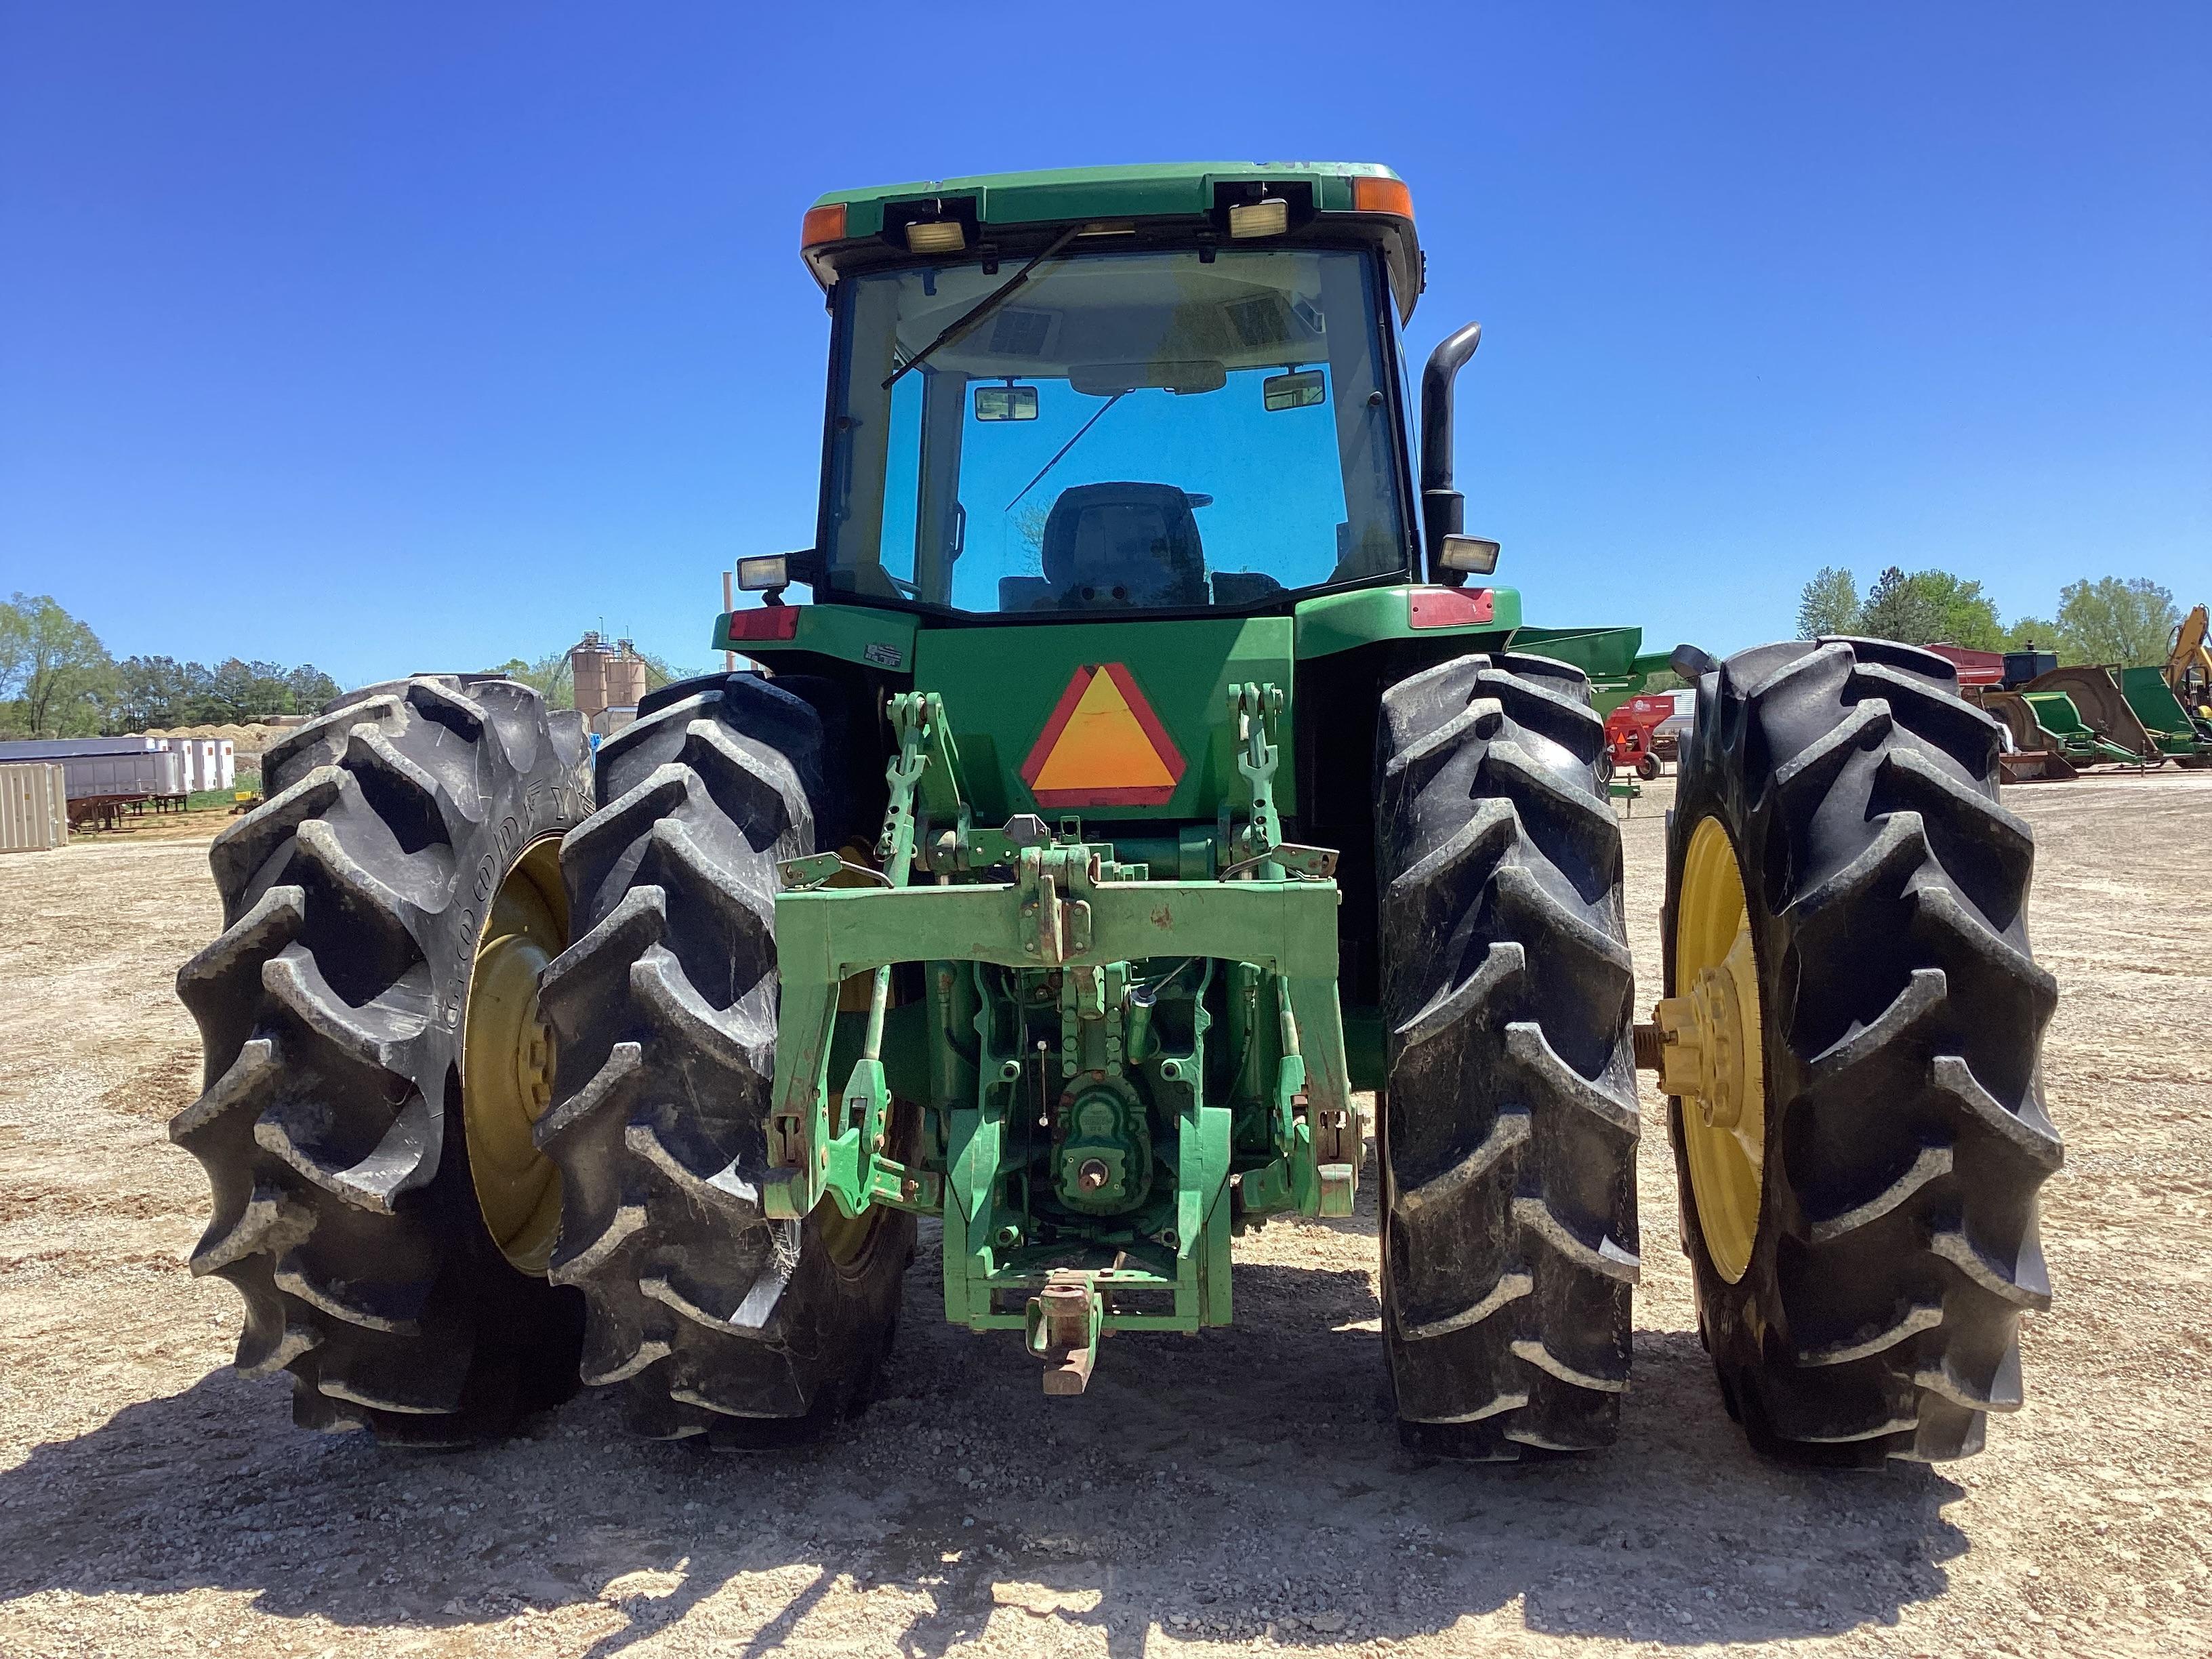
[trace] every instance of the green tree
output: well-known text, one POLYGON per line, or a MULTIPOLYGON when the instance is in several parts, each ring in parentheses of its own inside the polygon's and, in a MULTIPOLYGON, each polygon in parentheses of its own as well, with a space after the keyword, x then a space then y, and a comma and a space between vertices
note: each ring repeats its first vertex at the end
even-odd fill
MULTIPOLYGON (((1915 645, 1942 641, 1979 651, 2002 648, 2006 635, 1996 607, 1977 582, 1937 568, 1908 574, 1894 566, 1882 571, 1856 617, 1856 629, 1833 629, 1822 631, 1851 631, 1915 645)), ((1814 618, 1815 588, 1826 578, 1839 577, 1848 585, 1845 573, 1823 570, 1807 588, 1800 615, 1801 629, 1814 618)))
POLYGON ((310 664, 304 664, 285 674, 284 679, 294 702, 294 713, 315 714, 341 694, 342 689, 331 677, 310 664))
POLYGON ((2006 631, 2003 648, 2009 650, 2024 650, 2031 648, 2057 652, 2061 647, 2060 631, 2056 623, 2032 617, 2023 617, 2015 621, 2006 631))
POLYGON ((181 662, 171 657, 133 655, 117 665, 113 686, 103 718, 103 729, 111 733, 127 733, 197 723, 194 715, 211 678, 206 667, 196 662, 181 662))
POLYGON ((1941 607, 1925 586, 1897 566, 1884 568, 1869 591, 1860 619, 1860 631, 1867 636, 1920 646, 1941 636, 1942 619, 1941 607))
POLYGON ((96 731, 114 670, 111 657, 94 631, 60 606, 50 595, 31 596, 17 592, 9 605, 0 606, 0 696, 13 699, 4 718, 9 725, 33 738, 88 734, 96 731))
POLYGON ((573 676, 568 652, 562 649, 530 661, 519 657, 509 659, 495 671, 537 690, 550 709, 574 708, 573 676))
POLYGON ((213 669, 167 657, 133 657, 117 665, 112 688, 103 717, 103 729, 116 732, 249 721, 268 716, 313 714, 339 695, 340 689, 328 675, 309 664, 287 669, 276 664, 231 659, 213 669))
POLYGON ((1964 580, 1945 570, 1917 572, 1908 580, 1936 614, 1937 629, 1929 638, 1975 650, 2002 650, 2005 637, 1996 606, 1983 592, 1980 582, 1964 580))
POLYGON ((270 715, 290 715, 311 712, 337 693, 335 684, 312 666, 289 670, 276 663, 232 658, 214 667, 191 720, 179 723, 216 724, 246 723, 270 715), (299 691, 303 688, 313 693, 328 687, 328 694, 304 705, 299 691))
POLYGON ((2181 615, 2170 591, 2148 578, 2124 580, 2110 576, 2094 581, 2075 581, 2063 588, 2056 620, 2063 659, 2070 662, 2130 666, 2156 665, 2164 661, 2169 638, 2181 615))
POLYGON ((1823 566, 1802 588, 1797 621, 1800 638, 1813 639, 1826 635, 1852 635, 1861 632, 1862 610, 1855 580, 1849 570, 1823 566))
POLYGON ((0 605, 0 703, 14 698, 21 689, 28 659, 29 623, 27 616, 16 604, 0 605))

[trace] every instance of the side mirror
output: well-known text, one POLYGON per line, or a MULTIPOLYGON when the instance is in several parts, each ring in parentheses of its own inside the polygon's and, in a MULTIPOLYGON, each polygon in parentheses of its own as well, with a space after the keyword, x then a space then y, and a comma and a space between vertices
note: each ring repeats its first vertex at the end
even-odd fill
POLYGON ((1471 322, 1449 336, 1436 348, 1423 372, 1421 408, 1422 517, 1429 580, 1453 586, 1463 584, 1468 570, 1447 562, 1447 540, 1462 536, 1464 498, 1453 486, 1453 408, 1455 377, 1480 347, 1482 325, 1471 322))
POLYGON ((1488 575, 1495 572, 1501 549, 1499 542, 1457 533, 1444 536, 1437 562, 1443 570, 1463 575, 1471 574, 1488 575))
POLYGON ((1687 643, 1682 643, 1674 647, 1668 659, 1669 668, 1674 673, 1694 684, 1705 674, 1715 671, 1719 665, 1717 661, 1700 648, 1687 643))

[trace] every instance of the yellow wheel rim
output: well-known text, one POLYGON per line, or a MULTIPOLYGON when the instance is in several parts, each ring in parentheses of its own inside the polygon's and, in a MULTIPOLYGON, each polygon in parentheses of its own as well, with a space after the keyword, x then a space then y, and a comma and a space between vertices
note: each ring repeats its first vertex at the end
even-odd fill
POLYGON ((883 1212, 872 1208, 859 1217, 846 1217, 834 1202, 826 1198, 821 1202, 818 1225, 820 1240, 830 1261, 841 1270, 849 1270, 864 1261, 883 1212))
POLYGON ((486 1227, 509 1262, 524 1272, 543 1276, 550 1257, 560 1223, 561 1188, 557 1170, 533 1143, 533 1127, 550 1103, 556 1041, 539 1009, 537 988, 544 969, 568 942, 568 912, 558 866, 557 836, 532 842, 508 873, 494 900, 476 953, 466 1003, 460 1064, 465 1133, 473 1185, 486 1227))
POLYGON ((1750 1263, 1760 1215, 1765 1129, 1760 997, 1745 890, 1735 848, 1717 818, 1707 817, 1696 826, 1686 856, 1678 892, 1673 980, 1656 1012, 1662 1039, 1662 1087, 1677 1100, 1700 1231, 1714 1267, 1730 1284, 1740 1280, 1750 1263))

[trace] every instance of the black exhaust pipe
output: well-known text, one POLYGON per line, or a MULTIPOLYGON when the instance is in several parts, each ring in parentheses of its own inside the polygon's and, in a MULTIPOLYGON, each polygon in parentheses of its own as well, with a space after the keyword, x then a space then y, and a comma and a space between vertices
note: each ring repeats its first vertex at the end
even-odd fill
POLYGON ((1421 506, 1428 579, 1431 583, 1463 585, 1467 574, 1444 570, 1441 561, 1445 537, 1462 533, 1464 498, 1453 486, 1454 380, 1480 344, 1483 326, 1477 321, 1462 326, 1436 346, 1423 372, 1421 406, 1421 506))

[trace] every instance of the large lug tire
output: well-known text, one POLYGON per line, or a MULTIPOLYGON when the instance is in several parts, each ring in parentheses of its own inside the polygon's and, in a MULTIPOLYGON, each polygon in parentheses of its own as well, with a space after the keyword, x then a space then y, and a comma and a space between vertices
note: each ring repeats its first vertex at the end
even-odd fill
POLYGON ((291 1372, 296 1421, 323 1431, 368 1426, 382 1440, 406 1445, 466 1444, 507 1430, 520 1413, 554 1405, 574 1391, 582 1300, 513 1263, 489 1231, 472 1176, 459 1070, 475 961, 495 897, 523 862, 544 856, 582 816, 587 799, 586 734, 574 713, 551 714, 528 688, 490 677, 421 676, 351 693, 264 757, 268 799, 217 837, 210 854, 226 930, 179 973, 178 993, 198 1023, 204 1051, 204 1092, 169 1126, 210 1177, 214 1218, 190 1261, 192 1271, 231 1281, 246 1304, 236 1364, 250 1373, 291 1372))
POLYGON ((1620 829, 1598 769, 1606 739, 1581 672, 1544 658, 1504 654, 1460 658, 1391 687, 1382 698, 1377 746, 1377 824, 1387 1081, 1380 1111, 1384 1331, 1402 1437, 1413 1449, 1471 1459, 1510 1461, 1528 1448, 1573 1451, 1611 1443, 1632 1358, 1632 1288, 1638 1271, 1634 1174, 1638 1120, 1631 1041, 1633 975, 1625 933, 1620 829))
POLYGON ((564 1215, 550 1276, 583 1289, 590 1308, 582 1374, 586 1382, 626 1384, 630 1426, 656 1439, 700 1435, 744 1446, 805 1437, 864 1404, 893 1336, 903 1271, 914 1252, 914 1218, 880 1210, 856 1223, 842 1220, 826 1200, 802 1222, 770 1221, 758 1201, 768 1175, 766 1127, 775 1064, 778 988, 773 910, 777 860, 812 852, 823 769, 823 721, 809 704, 757 675, 738 673, 662 703, 599 751, 596 812, 562 846, 576 942, 546 974, 542 997, 560 1042, 554 1105, 538 1124, 538 1142, 562 1170, 564 1215))
POLYGON ((2037 1054, 2056 999, 2055 981, 2032 959, 2025 921, 2033 857, 2030 830, 1998 802, 1999 723, 1959 696, 1952 665, 1933 654, 1881 641, 1829 640, 1768 646, 1736 655, 1702 678, 1670 832, 1665 941, 1669 994, 1688 990, 1684 921, 1705 902, 1685 885, 1702 824, 1725 830, 1734 865, 1708 828, 1705 842, 1740 887, 1757 981, 1764 1158, 1732 1188, 1714 1163, 1700 1176, 1693 1156, 1717 1157, 1696 1099, 1671 1102, 1686 1245, 1694 1267, 1701 1329, 1730 1410, 1760 1450, 1800 1461, 1873 1468, 1888 1457, 1952 1459, 1981 1447, 1987 1413, 2021 1403, 2017 1327, 2022 1311, 2048 1306, 2049 1287, 2038 1239, 2037 1188, 2061 1162, 2062 1145, 2043 1108, 2037 1054))

